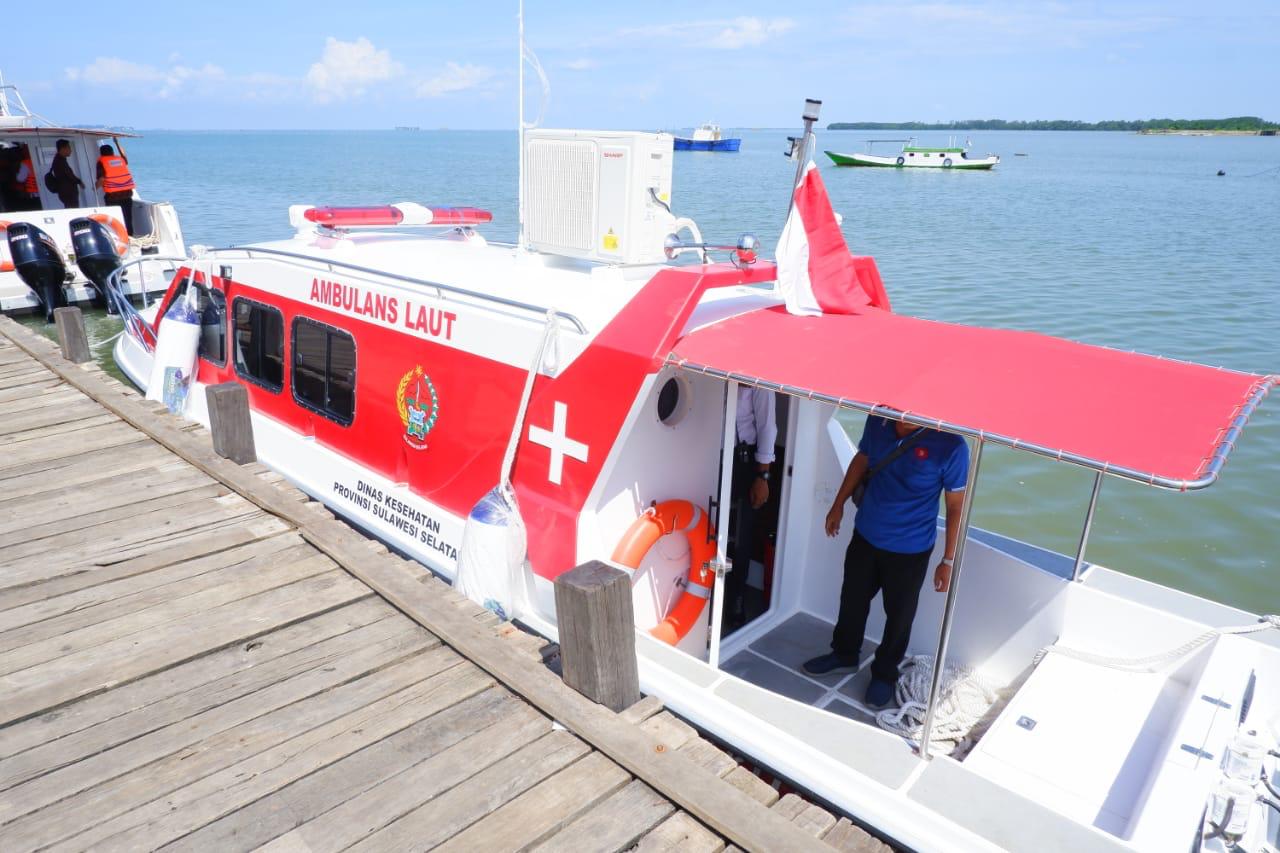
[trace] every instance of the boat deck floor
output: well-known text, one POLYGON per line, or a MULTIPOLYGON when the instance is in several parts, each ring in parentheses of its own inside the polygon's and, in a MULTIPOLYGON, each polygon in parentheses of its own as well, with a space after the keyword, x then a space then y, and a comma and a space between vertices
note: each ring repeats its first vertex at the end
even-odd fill
POLYGON ((814 677, 801 670, 805 660, 829 652, 833 624, 807 613, 797 613, 756 639, 721 665, 723 670, 748 682, 798 701, 874 725, 874 714, 862 704, 863 695, 870 681, 869 666, 877 644, 871 639, 864 641, 860 666, 856 672, 814 677))

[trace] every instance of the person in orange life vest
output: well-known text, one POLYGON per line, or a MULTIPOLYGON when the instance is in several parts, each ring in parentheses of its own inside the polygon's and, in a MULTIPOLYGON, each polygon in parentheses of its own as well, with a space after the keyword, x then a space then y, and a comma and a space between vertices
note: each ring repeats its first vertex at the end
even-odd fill
POLYGON ((40 210, 39 191, 36 173, 27 144, 23 144, 20 148, 17 159, 19 164, 13 179, 11 196, 14 206, 13 210, 40 210))
POLYGON ((58 196, 64 207, 70 209, 80 207, 80 190, 85 186, 71 168, 69 161, 72 150, 70 141, 64 138, 56 141, 56 155, 51 170, 53 174, 58 196))
POLYGON ((111 145, 104 144, 100 146, 100 156, 97 162, 97 177, 95 185, 103 190, 105 204, 118 206, 121 208, 127 233, 133 236, 133 191, 136 185, 127 165, 127 158, 122 154, 116 155, 111 145))

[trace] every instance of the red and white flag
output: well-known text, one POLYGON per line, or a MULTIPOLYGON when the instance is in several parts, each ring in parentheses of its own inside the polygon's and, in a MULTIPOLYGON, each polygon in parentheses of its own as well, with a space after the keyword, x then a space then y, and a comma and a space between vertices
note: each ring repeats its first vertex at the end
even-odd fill
POLYGON ((794 202, 777 247, 777 286, 789 313, 807 316, 854 313, 871 303, 859 281, 854 262, 843 237, 824 184, 814 163, 810 161, 794 194, 794 202))

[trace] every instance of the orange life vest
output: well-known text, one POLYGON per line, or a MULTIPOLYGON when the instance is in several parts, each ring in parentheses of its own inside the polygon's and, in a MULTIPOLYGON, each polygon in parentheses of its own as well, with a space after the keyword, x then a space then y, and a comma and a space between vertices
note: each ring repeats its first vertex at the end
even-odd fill
POLYGON ((126 162, 122 157, 114 156, 100 156, 98 162, 103 171, 103 193, 113 193, 122 192, 134 189, 136 185, 127 166, 126 162))
POLYGON ((21 190, 29 195, 35 195, 39 193, 39 188, 37 178, 31 158, 29 156, 23 159, 22 164, 27 170, 27 174, 23 182, 19 185, 21 190))

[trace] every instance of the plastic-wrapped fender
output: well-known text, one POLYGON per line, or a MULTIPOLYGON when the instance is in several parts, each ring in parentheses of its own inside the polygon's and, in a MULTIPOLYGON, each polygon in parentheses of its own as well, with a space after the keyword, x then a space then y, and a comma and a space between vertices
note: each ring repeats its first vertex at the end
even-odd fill
POLYGON ((195 308, 196 290, 194 284, 188 286, 185 298, 173 302, 160 325, 151 372, 147 387, 146 399, 164 402, 171 412, 180 413, 184 408, 188 391, 196 369, 198 345, 201 331, 199 314, 195 308))
POLYGON ((460 592, 505 620, 512 618, 518 590, 522 588, 527 539, 526 529, 517 509, 500 487, 495 487, 476 504, 465 522, 454 585, 460 592))

